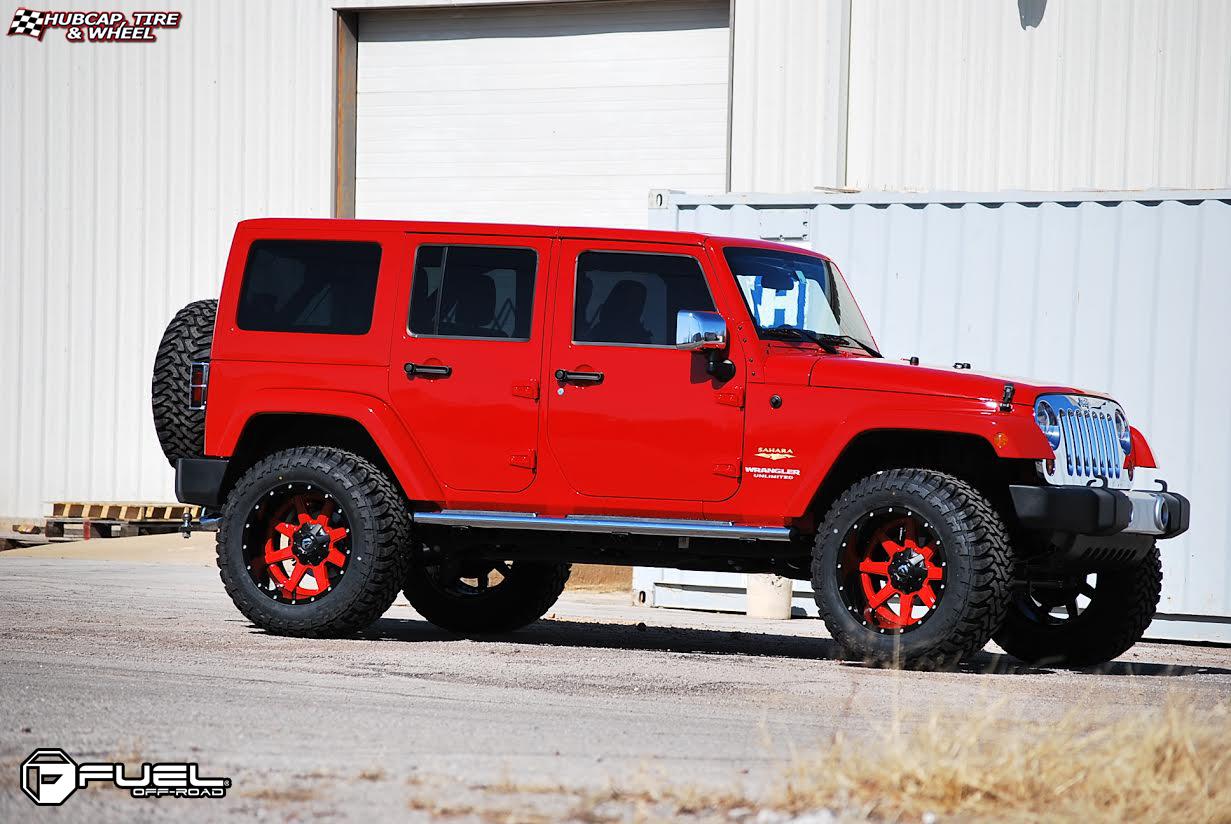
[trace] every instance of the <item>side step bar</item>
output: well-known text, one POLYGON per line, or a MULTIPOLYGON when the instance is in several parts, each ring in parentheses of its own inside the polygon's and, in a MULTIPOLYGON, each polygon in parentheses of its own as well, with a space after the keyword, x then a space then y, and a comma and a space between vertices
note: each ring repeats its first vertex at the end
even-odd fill
POLYGON ((443 526, 548 531, 564 531, 617 534, 631 534, 688 538, 712 538, 763 541, 787 541, 791 539, 792 529, 781 527, 738 526, 730 522, 685 520, 625 518, 598 516, 568 516, 560 518, 541 517, 531 513, 490 512, 448 510, 439 512, 413 513, 413 520, 417 523, 443 526))

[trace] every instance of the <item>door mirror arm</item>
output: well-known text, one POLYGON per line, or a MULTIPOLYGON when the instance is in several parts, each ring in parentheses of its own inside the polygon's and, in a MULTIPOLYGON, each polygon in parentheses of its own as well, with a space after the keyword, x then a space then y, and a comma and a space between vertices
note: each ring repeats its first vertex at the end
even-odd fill
POLYGON ((717 350, 710 350, 706 352, 707 358, 706 372, 718 381, 724 383, 736 376, 736 366, 730 359, 726 357, 724 352, 717 350))

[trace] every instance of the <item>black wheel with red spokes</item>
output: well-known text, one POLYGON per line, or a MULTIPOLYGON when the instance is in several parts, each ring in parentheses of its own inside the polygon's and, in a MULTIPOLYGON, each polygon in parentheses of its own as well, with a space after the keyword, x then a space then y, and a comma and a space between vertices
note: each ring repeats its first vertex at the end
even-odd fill
POLYGON ((269 455, 250 468, 229 492, 218 534, 218 566, 229 595, 243 614, 262 629, 281 634, 314 637, 346 635, 370 625, 391 605, 407 569, 410 519, 400 492, 380 469, 360 456, 332 447, 301 447, 269 455))
POLYGON ((1008 600, 1011 563, 1006 528, 993 507, 973 486, 956 477, 928 469, 885 469, 855 483, 837 498, 823 521, 813 551, 813 589, 819 612, 832 636, 850 653, 873 663, 932 669, 950 667, 983 647, 1003 618, 1008 600))
POLYGON ((850 613, 870 628, 897 633, 909 632, 919 628, 932 615, 944 593, 945 558, 943 545, 929 521, 906 506, 899 505, 871 511, 854 523, 843 538, 841 557, 837 570, 840 581, 839 589, 850 613))
POLYGON ((344 511, 330 493, 310 483, 299 481, 278 484, 258 498, 245 524, 243 542, 247 570, 252 579, 267 596, 283 603, 312 602, 329 594, 345 573, 350 554, 350 526, 344 511))

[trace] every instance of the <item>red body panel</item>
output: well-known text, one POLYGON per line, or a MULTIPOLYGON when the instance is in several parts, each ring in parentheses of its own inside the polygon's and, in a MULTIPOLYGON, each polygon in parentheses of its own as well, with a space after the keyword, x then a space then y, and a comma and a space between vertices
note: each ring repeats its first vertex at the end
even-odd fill
POLYGON ((1134 427, 1130 427, 1132 442, 1132 448, 1129 456, 1135 467, 1156 468, 1157 464, 1151 449, 1143 434, 1134 427))
MULTIPOLYGON (((721 248, 732 244, 799 251, 796 247, 675 232, 418 222, 267 219, 239 224, 221 293, 212 354, 206 453, 231 456, 249 420, 264 413, 314 413, 348 418, 361 424, 376 442, 410 499, 431 507, 536 512, 544 515, 591 514, 722 519, 755 525, 785 525, 806 517, 809 504, 834 461, 855 436, 875 430, 918 430, 961 433, 983 437, 1002 458, 1046 459, 1054 456, 1032 418, 1032 401, 1041 392, 1078 392, 1072 389, 958 371, 914 366, 848 353, 830 355, 809 344, 759 340, 737 285, 721 259, 721 248), (736 376, 723 383, 708 377, 703 355, 677 349, 574 343, 572 314, 577 255, 584 250, 651 251, 696 257, 704 268, 717 309, 726 319, 736 376), (383 246, 372 328, 364 335, 285 334, 239 330, 233 319, 250 242, 268 238, 372 240, 383 246), (423 242, 520 246, 536 250, 538 263, 530 341, 417 337, 406 328, 416 247, 423 242), (402 367, 407 362, 448 365, 455 370, 448 378, 408 377, 402 367), (603 372, 602 384, 583 386, 556 381, 556 369, 603 372), (1006 381, 1016 386, 1011 412, 999 409, 1006 381)), ((1134 430, 1134 456, 1139 466, 1154 465, 1146 441, 1134 430)))

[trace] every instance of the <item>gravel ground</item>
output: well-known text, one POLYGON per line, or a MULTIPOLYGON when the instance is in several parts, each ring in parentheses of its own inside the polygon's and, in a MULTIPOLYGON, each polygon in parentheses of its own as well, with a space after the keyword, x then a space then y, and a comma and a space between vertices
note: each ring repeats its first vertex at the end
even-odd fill
MULTIPOLYGON (((363 638, 323 641, 272 637, 254 629, 234 610, 203 556, 186 553, 180 564, 42 557, 33 551, 0 553, 0 777, 0 822, 54 818, 128 821, 170 817, 212 820, 239 814, 277 820, 398 818, 473 820, 656 818, 653 801, 610 793, 610 787, 722 788, 763 795, 796 753, 811 753, 840 730, 857 742, 875 736, 902 735, 928 716, 966 716, 979 711, 1042 726, 1075 711, 1131 714, 1158 705, 1178 691, 1205 703, 1231 698, 1231 649, 1143 643, 1103 672, 1026 669, 1005 657, 984 652, 958 672, 927 674, 878 670, 843 661, 817 620, 781 622, 634 607, 625 596, 567 593, 547 620, 494 641, 464 641, 424 623, 402 599, 363 638), (137 800, 120 791, 90 786, 58 808, 35 808, 17 789, 18 765, 36 747, 61 747, 79 760, 197 760, 203 776, 229 775, 234 783, 225 800, 137 800)), ((734 815, 755 821, 755 808, 734 815)))

